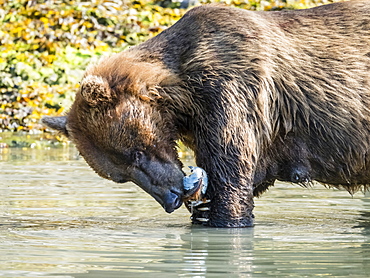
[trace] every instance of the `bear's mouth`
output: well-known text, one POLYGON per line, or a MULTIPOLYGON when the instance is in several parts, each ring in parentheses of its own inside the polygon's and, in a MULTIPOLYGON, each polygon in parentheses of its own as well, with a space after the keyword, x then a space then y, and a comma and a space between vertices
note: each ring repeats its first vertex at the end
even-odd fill
MULTIPOLYGON (((172 186, 170 189, 160 190, 154 190, 150 192, 148 192, 164 209, 167 213, 171 213, 182 206, 183 202, 183 192, 181 192, 172 186)), ((152 188, 157 188, 157 186, 153 186, 152 188)))
POLYGON ((164 208, 164 209, 167 213, 171 213, 182 206, 183 202, 181 197, 179 193, 175 191, 171 190, 170 190, 163 195, 158 195, 154 193, 150 195, 164 208))
MULTIPOLYGON (((134 169, 131 174, 132 176, 132 181, 155 199, 164 209, 167 213, 171 213, 177 209, 182 206, 184 193, 183 184, 183 180, 184 174, 181 169, 175 165, 167 164, 159 166, 165 169, 159 169, 161 173, 167 173, 160 178, 156 178, 156 171, 148 171, 147 168, 144 172, 140 169, 134 169)), ((157 167, 158 172, 158 164, 157 167)))

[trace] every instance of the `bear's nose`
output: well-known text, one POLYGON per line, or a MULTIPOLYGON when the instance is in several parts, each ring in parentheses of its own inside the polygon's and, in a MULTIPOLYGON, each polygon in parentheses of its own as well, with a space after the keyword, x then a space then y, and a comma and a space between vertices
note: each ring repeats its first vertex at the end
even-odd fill
POLYGON ((170 191, 170 192, 165 195, 163 201, 163 206, 165 210, 167 213, 171 213, 182 205, 182 201, 179 195, 170 191))

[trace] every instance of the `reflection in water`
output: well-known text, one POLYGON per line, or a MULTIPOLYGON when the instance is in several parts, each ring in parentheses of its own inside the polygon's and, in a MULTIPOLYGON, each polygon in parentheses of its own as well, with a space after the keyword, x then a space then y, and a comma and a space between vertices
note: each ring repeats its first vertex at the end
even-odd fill
POLYGON ((191 232, 183 234, 180 238, 184 241, 183 247, 187 250, 184 255, 185 271, 186 269, 190 272, 183 272, 196 276, 204 277, 212 274, 225 273, 243 274, 243 277, 249 277, 252 270, 253 258, 253 229, 221 229, 195 228, 191 232))
POLYGON ((171 214, 166 214, 153 199, 133 184, 116 184, 102 179, 92 172, 78 156, 74 148, 66 148, 62 150, 0 150, 0 277, 314 277, 368 277, 370 273, 370 199, 359 192, 352 198, 348 193, 336 190, 326 189, 319 185, 309 190, 287 184, 278 184, 256 201, 256 227, 244 229, 217 229, 191 225, 187 210, 182 208, 171 214))

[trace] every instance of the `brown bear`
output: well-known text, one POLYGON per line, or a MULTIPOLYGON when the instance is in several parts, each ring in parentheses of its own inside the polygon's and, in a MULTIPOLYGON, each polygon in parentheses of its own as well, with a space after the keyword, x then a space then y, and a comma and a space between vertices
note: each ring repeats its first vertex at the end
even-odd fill
POLYGON ((169 213, 181 206, 184 194, 182 165, 175 150, 178 139, 194 150, 197 165, 205 169, 209 176, 206 209, 194 211, 193 222, 203 221, 206 225, 220 227, 244 227, 253 225, 253 197, 262 193, 277 180, 306 184, 315 180, 327 185, 344 188, 352 192, 367 186, 370 181, 370 1, 350 1, 303 10, 289 11, 255 12, 221 6, 208 5, 196 7, 188 12, 175 24, 158 35, 135 47, 103 59, 87 69, 74 103, 66 116, 42 119, 45 124, 66 134, 74 143, 89 165, 101 176, 119 183, 132 181, 156 199, 169 213))

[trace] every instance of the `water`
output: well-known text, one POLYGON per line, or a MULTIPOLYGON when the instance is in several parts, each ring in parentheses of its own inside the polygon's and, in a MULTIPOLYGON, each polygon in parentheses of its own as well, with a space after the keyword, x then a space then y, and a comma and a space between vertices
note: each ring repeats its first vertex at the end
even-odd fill
POLYGON ((70 147, 63 149, 40 150, 26 149, 0 149, 0 277, 264 277, 370 277, 370 198, 359 192, 352 197, 346 192, 325 188, 320 185, 307 189, 287 184, 278 184, 256 201, 256 224, 254 228, 236 229, 219 229, 191 226, 187 209, 181 208, 169 216, 152 198, 131 183, 121 185, 101 179, 79 158, 75 149, 70 147))

